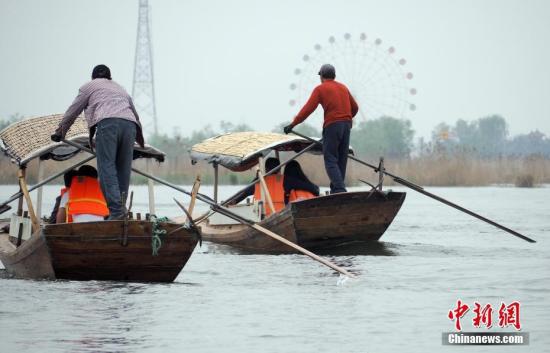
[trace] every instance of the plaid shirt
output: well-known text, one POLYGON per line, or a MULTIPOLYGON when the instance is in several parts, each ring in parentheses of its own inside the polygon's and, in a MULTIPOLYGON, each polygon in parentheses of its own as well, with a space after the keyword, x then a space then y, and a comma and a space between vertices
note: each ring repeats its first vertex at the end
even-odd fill
POLYGON ((79 93, 65 113, 64 117, 56 131, 64 137, 78 116, 84 111, 85 118, 89 129, 93 131, 98 122, 106 118, 122 118, 136 123, 139 127, 137 141, 142 145, 143 138, 141 134, 141 125, 139 121, 139 117, 135 109, 132 99, 122 86, 112 80, 101 78, 97 78, 85 84, 79 89, 79 93))

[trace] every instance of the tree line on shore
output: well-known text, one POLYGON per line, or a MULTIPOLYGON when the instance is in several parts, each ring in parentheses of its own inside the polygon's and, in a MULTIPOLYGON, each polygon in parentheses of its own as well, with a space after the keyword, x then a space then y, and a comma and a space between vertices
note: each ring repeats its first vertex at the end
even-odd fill
MULTIPOLYGON (((416 138, 410 120, 387 117, 366 121, 356 122, 352 130, 351 141, 356 155, 375 163, 380 156, 385 156, 387 168, 396 174, 422 185, 453 186, 479 186, 497 184, 515 184, 519 186, 529 186, 550 183, 550 138, 538 131, 509 137, 506 120, 497 114, 472 121, 459 120, 453 125, 441 123, 434 128, 430 139, 416 138)), ((213 180, 212 168, 204 163, 191 164, 188 152, 194 144, 222 133, 253 130, 249 125, 222 121, 216 126, 209 125, 185 135, 175 128, 171 134, 161 134, 148 137, 146 141, 167 153, 166 163, 154 166, 153 173, 175 183, 191 184, 196 176, 200 174, 204 184, 210 184, 213 180)), ((307 159, 300 159, 312 179, 321 185, 327 182, 321 159, 307 159)), ((221 168, 219 181, 223 184, 240 184, 249 182, 254 172, 234 173, 221 168)), ((351 163, 348 177, 350 185, 357 184, 358 179, 376 178, 370 170, 365 170, 351 163)), ((0 183, 13 183, 15 171, 10 167, 8 158, 0 157, 0 183)), ((321 137, 321 130, 305 122, 295 129, 308 136, 321 137)), ((0 130, 22 117, 17 115, 4 120, 0 119, 0 130)), ((36 178, 36 168, 31 164, 27 174, 31 184, 36 178)), ((272 128, 273 132, 282 132, 282 123, 272 128)), ((132 180, 135 184, 145 182, 135 175, 132 180)), ((48 166, 52 171, 64 166, 56 165, 48 166)), ((142 161, 136 161, 138 167, 142 167, 142 161)))
MULTIPOLYGON (((356 122, 351 132, 351 143, 357 155, 372 158, 383 156, 390 159, 405 159, 435 155, 460 155, 476 158, 488 159, 492 158, 537 156, 550 159, 550 138, 538 130, 510 137, 506 120, 497 114, 470 121, 459 119, 453 125, 443 122, 435 126, 429 140, 422 137, 415 140, 415 133, 410 120, 396 118, 385 116, 372 120, 356 122)), ((148 142, 166 152, 168 156, 180 156, 188 151, 193 145, 218 134, 241 131, 251 131, 255 129, 244 123, 236 124, 222 120, 217 128, 207 124, 203 129, 192 131, 189 135, 185 135, 177 128, 170 134, 149 135, 148 142)), ((321 130, 307 123, 296 126, 297 131, 309 136, 321 137, 321 130)), ((0 131, 7 126, 23 118, 20 114, 15 114, 5 119, 0 119, 0 131)), ((280 123, 271 130, 281 133, 285 123, 280 123)))
MULTIPOLYGON (((400 119, 384 116, 377 119, 355 123, 351 133, 351 143, 357 155, 373 158, 381 156, 391 159, 405 159, 435 155, 460 155, 475 158, 489 159, 493 158, 537 156, 550 159, 550 138, 538 130, 510 137, 506 120, 497 114, 470 121, 459 119, 452 126, 447 123, 441 123, 434 127, 430 140, 420 137, 415 142, 415 133, 410 120, 400 119)), ((202 129, 193 131, 189 136, 183 136, 177 129, 171 136, 164 134, 153 136, 149 139, 154 145, 164 150, 170 155, 178 155, 189 150, 193 145, 213 136, 224 133, 240 131, 253 131, 251 127, 246 124, 235 124, 222 120, 217 129, 209 125, 202 129)), ((304 135, 320 137, 322 131, 307 123, 296 126, 296 130, 304 135)), ((281 133, 285 122, 273 127, 272 131, 281 133)))

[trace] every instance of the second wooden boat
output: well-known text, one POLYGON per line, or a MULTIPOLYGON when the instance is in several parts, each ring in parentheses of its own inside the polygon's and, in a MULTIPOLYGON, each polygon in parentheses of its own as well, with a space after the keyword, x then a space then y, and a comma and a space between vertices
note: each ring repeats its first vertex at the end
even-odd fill
MULTIPOLYGON (((328 250, 356 242, 365 242, 378 240, 388 228, 401 208, 406 196, 405 192, 382 191, 382 178, 380 184, 368 191, 351 192, 321 196, 310 199, 291 202, 282 210, 266 215, 265 209, 269 203, 265 198, 244 204, 232 205, 228 203, 229 209, 243 217, 264 227, 309 250, 328 250)), ((191 156, 194 161, 205 160, 213 164, 215 172, 214 198, 217 202, 217 180, 218 166, 221 165, 235 172, 246 170, 257 164, 261 164, 262 159, 271 153, 277 155, 283 152, 302 152, 319 153, 319 147, 311 146, 307 140, 292 136, 273 133, 242 132, 226 134, 212 138, 192 147, 191 156)), ((227 245, 250 252, 269 253, 279 253, 296 252, 292 248, 228 217, 218 214, 212 214, 201 225, 204 240, 227 245)))

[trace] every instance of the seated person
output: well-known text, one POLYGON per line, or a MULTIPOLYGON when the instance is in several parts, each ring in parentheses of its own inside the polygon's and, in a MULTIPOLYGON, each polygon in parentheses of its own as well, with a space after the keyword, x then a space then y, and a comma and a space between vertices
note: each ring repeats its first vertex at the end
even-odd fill
MULTIPOLYGON (((276 213, 285 207, 284 199, 283 178, 279 170, 278 172, 265 177, 265 183, 276 213)), ((279 166, 280 162, 278 158, 268 158, 265 163, 266 174, 267 173, 279 166)), ((254 184, 254 200, 257 201, 262 200, 263 189, 260 182, 254 184)), ((267 216, 269 216, 272 212, 266 197, 264 196, 264 208, 267 216)))
POLYGON ((288 163, 285 167, 283 184, 284 190, 284 200, 285 204, 295 201, 312 198, 318 196, 319 196, 319 187, 311 182, 304 173, 300 165, 297 161, 293 160, 288 163))
MULTIPOLYGON (((276 211, 278 211, 284 207, 284 197, 282 185, 282 175, 278 172, 264 178, 276 211)), ((260 182, 255 182, 259 179, 255 178, 252 182, 256 183, 250 186, 238 195, 230 204, 236 204, 248 197, 254 195, 254 200, 261 200, 261 194, 260 192, 261 188, 260 182)), ((267 173, 279 166, 280 162, 277 158, 269 157, 265 162, 265 169, 267 173)), ((266 199, 264 207, 267 215, 271 214, 271 210, 266 199)))
POLYGON ((61 199, 66 192, 67 192, 70 187, 72 179, 76 172, 75 170, 70 170, 64 174, 64 183, 65 187, 61 188, 60 195, 56 197, 56 200, 48 222, 51 224, 55 224, 57 221, 57 216, 61 199))
POLYGON ((80 167, 71 180, 69 191, 64 193, 61 199, 57 216, 57 223, 72 222, 82 222, 103 221, 105 216, 109 216, 109 212, 97 178, 98 176, 97 171, 93 166, 85 165, 80 167))

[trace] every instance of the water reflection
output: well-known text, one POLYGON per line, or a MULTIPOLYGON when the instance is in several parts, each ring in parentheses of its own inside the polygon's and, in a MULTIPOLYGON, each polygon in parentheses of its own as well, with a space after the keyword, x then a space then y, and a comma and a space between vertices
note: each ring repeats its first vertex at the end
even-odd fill
MULTIPOLYGON (((316 249, 311 250, 317 255, 330 256, 357 256, 361 255, 368 256, 398 256, 397 250, 398 246, 399 245, 385 242, 373 241, 363 242, 355 241, 342 244, 328 248, 316 249)), ((257 251, 251 251, 237 248, 222 244, 217 244, 208 242, 208 250, 204 253, 215 254, 248 255, 277 255, 272 253, 257 251)))
POLYGON ((386 242, 372 241, 367 242, 352 242, 346 243, 327 249, 320 249, 315 252, 319 255, 344 256, 396 256, 398 255, 397 250, 398 245, 386 242))

